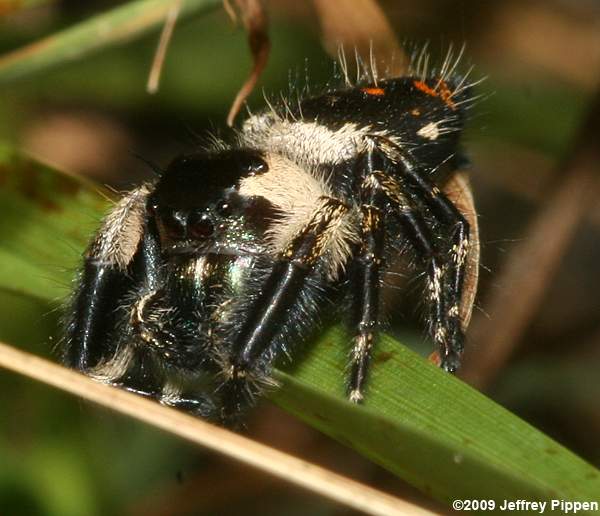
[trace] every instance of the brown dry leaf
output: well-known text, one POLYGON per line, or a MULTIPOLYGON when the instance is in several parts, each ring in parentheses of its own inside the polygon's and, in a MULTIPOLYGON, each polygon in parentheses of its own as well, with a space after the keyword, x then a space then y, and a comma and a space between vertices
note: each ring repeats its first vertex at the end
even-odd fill
MULTIPOLYGON (((234 0, 236 6, 239 11, 245 29, 248 35, 248 40, 253 60, 253 67, 246 81, 239 91, 231 106, 227 119, 227 124, 231 127, 243 103, 253 90, 260 76, 266 65, 270 50, 270 42, 267 30, 268 28, 268 19, 263 5, 260 0, 234 0)), ((237 16, 228 0, 224 0, 225 9, 235 22, 237 21, 237 16)))
POLYGON ((385 77, 396 77, 406 73, 409 62, 394 33, 384 13, 376 0, 313 0, 319 17, 322 31, 323 45, 331 56, 337 57, 340 50, 357 54, 364 63, 368 63, 370 68, 378 71, 374 76, 385 77))
POLYGON ((467 174, 459 171, 453 175, 443 188, 444 192, 455 205, 461 214, 465 217, 470 227, 470 232, 469 237, 470 243, 467 258, 467 263, 463 290, 460 307, 460 317, 464 331, 469 325, 471 318, 478 285, 480 257, 480 250, 479 231, 477 215, 470 183, 467 174))
MULTIPOLYGON (((467 255, 467 263, 460 307, 460 317, 462 328, 466 332, 471 319, 478 286, 480 259, 480 246, 478 220, 471 188, 467 173, 458 170, 448 181, 443 189, 449 200, 453 203, 469 224, 469 239, 470 243, 467 255)), ((439 367, 441 360, 438 352, 435 351, 429 355, 428 360, 439 367)))

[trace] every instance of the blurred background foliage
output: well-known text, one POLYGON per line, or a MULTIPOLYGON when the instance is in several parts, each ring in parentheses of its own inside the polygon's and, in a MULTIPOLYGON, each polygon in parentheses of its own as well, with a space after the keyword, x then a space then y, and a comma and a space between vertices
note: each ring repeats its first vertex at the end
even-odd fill
MULTIPOLYGON (((600 206, 575 193, 565 201, 556 194, 578 181, 569 166, 581 140, 598 142, 598 123, 580 130, 597 94, 600 65, 600 4, 593 0, 489 1, 381 0, 381 4, 399 38, 420 45, 427 41, 433 55, 443 55, 449 44, 467 42, 466 62, 476 64, 473 78, 489 77, 477 90, 488 97, 474 111, 465 143, 472 161, 472 181, 480 216, 482 247, 481 289, 472 329, 477 338, 466 353, 489 358, 487 369, 468 359, 466 377, 492 397, 592 463, 600 467, 600 384, 599 249, 600 206), (504 296, 505 304, 527 298, 528 283, 511 284, 502 273, 529 239, 539 236, 533 221, 560 200, 566 209, 585 203, 538 294, 538 300, 529 301, 503 355, 485 344, 514 323, 487 308, 504 296)), ((166 60, 160 92, 152 96, 145 93, 145 83, 158 38, 156 31, 132 42, 21 80, 0 82, 0 138, 46 162, 122 190, 150 176, 149 168, 137 155, 164 167, 175 154, 192 149, 198 135, 208 130, 226 134, 224 120, 230 104, 251 65, 244 32, 234 28, 222 9, 179 22, 166 60)), ((342 515, 350 512, 211 454, 205 454, 170 436, 90 406, 11 374, 0 373, 0 515, 80 515, 305 514, 342 515)), ((269 97, 287 93, 291 84, 309 83, 316 92, 331 79, 333 66, 320 45, 318 20, 310 2, 275 0, 268 2, 272 51, 267 68, 248 104, 254 109, 264 105, 261 87, 269 97)), ((427 503, 422 496, 382 469, 319 434, 267 403, 252 415, 248 432, 258 439, 384 489, 427 503)), ((124 2, 93 0, 0 0, 0 51, 7 52, 124 2)), ((0 304, 3 313, 0 338, 48 357, 58 313, 33 324, 28 315, 36 301, 4 292, 0 304), (22 327, 29 328, 24 342, 22 327)), ((426 350, 410 294, 395 310, 392 331, 426 350)), ((542 235, 541 254, 554 235, 552 227, 542 235)), ((521 274, 521 280, 537 272, 535 260, 521 274)), ((68 294, 69 284, 59 285, 57 297, 68 294)), ((597 193, 597 180, 580 190, 597 193)), ((598 175, 598 160, 585 163, 598 175)))

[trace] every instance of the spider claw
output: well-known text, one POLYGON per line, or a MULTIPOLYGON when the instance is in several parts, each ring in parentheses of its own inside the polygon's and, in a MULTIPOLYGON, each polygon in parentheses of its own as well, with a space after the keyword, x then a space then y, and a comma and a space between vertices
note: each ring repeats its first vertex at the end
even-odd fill
POLYGON ((351 403, 358 404, 362 404, 364 400, 362 392, 358 389, 354 389, 349 392, 348 398, 351 403))
POLYGON ((442 358, 440 367, 448 373, 455 374, 458 370, 460 368, 461 360, 460 354, 455 352, 450 352, 442 358))

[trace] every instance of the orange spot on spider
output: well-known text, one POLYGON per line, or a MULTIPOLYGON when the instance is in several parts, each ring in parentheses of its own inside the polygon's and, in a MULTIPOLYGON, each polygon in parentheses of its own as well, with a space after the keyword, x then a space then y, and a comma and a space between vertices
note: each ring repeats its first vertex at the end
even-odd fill
POLYGON ((445 81, 440 81, 439 86, 439 94, 443 101, 452 109, 456 109, 456 104, 451 100, 452 92, 445 81))
POLYGON ((414 116, 419 116, 421 115, 421 111, 417 108, 413 108, 410 113, 414 116))
POLYGON ((385 91, 383 88, 375 87, 366 87, 361 89, 362 92, 368 95, 377 96, 381 96, 385 95, 385 91))
POLYGON ((413 83, 416 88, 421 91, 427 95, 441 98, 444 102, 450 109, 455 110, 457 105, 451 100, 452 92, 449 88, 446 82, 441 80, 436 84, 435 88, 431 88, 424 82, 415 80, 413 83))
POLYGON ((437 93, 434 89, 430 88, 427 84, 422 81, 416 81, 416 79, 413 83, 416 88, 426 94, 432 96, 437 97, 437 93))
POLYGON ((441 358, 439 352, 435 351, 428 356, 428 361, 438 367, 440 367, 441 363, 441 358))

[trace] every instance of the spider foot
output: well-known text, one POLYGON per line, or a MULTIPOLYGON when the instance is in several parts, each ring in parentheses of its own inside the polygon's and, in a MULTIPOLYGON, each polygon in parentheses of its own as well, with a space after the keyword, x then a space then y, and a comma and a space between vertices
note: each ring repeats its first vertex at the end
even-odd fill
POLYGON ((348 391, 348 397, 349 401, 355 404, 362 404, 364 399, 363 392, 359 389, 353 389, 348 391))
POLYGON ((452 374, 456 373, 460 366, 461 362, 461 354, 455 351, 450 351, 442 357, 440 363, 440 367, 447 372, 452 374))

